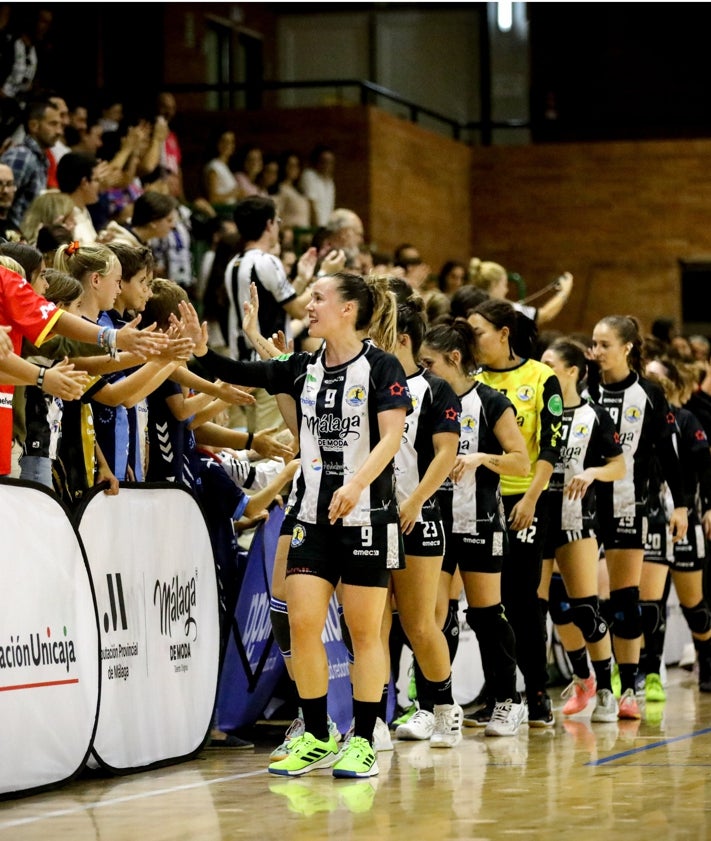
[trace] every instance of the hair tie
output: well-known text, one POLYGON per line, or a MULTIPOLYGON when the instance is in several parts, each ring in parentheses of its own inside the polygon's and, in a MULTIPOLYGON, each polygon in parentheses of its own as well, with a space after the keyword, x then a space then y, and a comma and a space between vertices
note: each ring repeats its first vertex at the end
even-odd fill
POLYGON ((73 241, 67 245, 66 253, 70 256, 73 256, 77 251, 79 249, 80 245, 79 241, 73 241))

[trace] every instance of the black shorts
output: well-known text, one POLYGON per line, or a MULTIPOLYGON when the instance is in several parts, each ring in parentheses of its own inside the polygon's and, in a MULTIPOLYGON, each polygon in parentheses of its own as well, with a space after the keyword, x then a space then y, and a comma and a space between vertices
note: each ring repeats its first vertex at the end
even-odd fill
POLYGON ((405 556, 420 557, 432 557, 441 558, 445 550, 445 537, 443 524, 439 518, 416 523, 411 533, 403 535, 405 556))
POLYGON ((673 562, 674 551, 669 526, 662 512, 662 516, 648 516, 647 531, 644 547, 644 562, 671 566, 673 562))
POLYGON ((599 523, 598 528, 599 537, 606 550, 625 549, 644 549, 648 530, 648 519, 645 513, 637 513, 633 516, 614 518, 608 523, 599 523))
POLYGON ((566 531, 550 527, 548 528, 546 535, 543 558, 548 559, 555 558, 556 550, 564 546, 574 542, 589 538, 596 538, 596 531, 592 528, 585 528, 581 531, 566 531))
POLYGON ((286 575, 302 574, 315 575, 328 581, 335 587, 339 580, 346 584, 362 586, 388 587, 391 570, 403 569, 405 565, 404 549, 399 524, 395 523, 373 526, 351 526, 305 523, 297 519, 294 523, 287 562, 286 575))
POLYGON ((447 535, 447 543, 442 567, 443 571, 453 575, 458 565, 461 572, 501 573, 504 558, 508 553, 508 534, 496 524, 486 523, 476 535, 456 533, 447 535))
POLYGON ((696 514, 692 512, 689 516, 688 530, 686 537, 673 545, 673 558, 672 567, 673 571, 690 572, 704 570, 706 561, 706 541, 702 525, 696 514))

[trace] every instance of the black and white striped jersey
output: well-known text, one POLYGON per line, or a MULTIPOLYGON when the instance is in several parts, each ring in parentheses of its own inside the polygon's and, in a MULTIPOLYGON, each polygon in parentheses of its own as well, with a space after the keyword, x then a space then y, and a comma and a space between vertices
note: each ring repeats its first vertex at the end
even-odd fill
POLYGON ((564 490, 573 477, 589 467, 602 466, 609 459, 623 452, 615 426, 609 414, 600 406, 584 401, 580 406, 564 409, 562 424, 562 442, 561 457, 555 466, 549 482, 550 512, 561 510, 561 530, 566 531, 582 531, 585 523, 595 510, 596 482, 592 483, 582 499, 569 499, 564 490))
MULTIPOLYGON (((402 502, 410 497, 426 472, 435 455, 433 437, 437 433, 453 433, 460 435, 460 401, 451 386, 443 379, 426 370, 420 369, 408 378, 407 383, 412 400, 412 412, 407 416, 401 448, 395 458, 396 489, 398 502, 402 502)), ((437 509, 437 498, 434 494, 423 506, 423 510, 437 509)))
MULTIPOLYGON (((503 530, 503 505, 501 500, 499 475, 483 465, 474 470, 467 470, 456 484, 449 477, 437 492, 443 519, 447 525, 451 523, 451 533, 478 534, 478 523, 491 522, 497 517, 501 517, 503 530)), ((503 413, 508 409, 515 411, 510 400, 498 391, 482 383, 475 382, 469 391, 460 397, 461 404, 459 456, 480 452, 500 454, 504 451, 494 432, 494 427, 503 413)))
POLYGON ((227 345, 232 359, 257 360, 258 356, 242 331, 243 315, 243 304, 250 301, 250 283, 256 284, 259 301, 257 330, 265 336, 281 330, 290 338, 289 321, 283 305, 296 297, 296 292, 286 275, 281 261, 273 255, 255 248, 233 258, 228 264, 225 274, 225 286, 229 300, 227 345))
MULTIPOLYGON (((334 493, 358 471, 380 439, 378 414, 393 408, 413 408, 406 377, 399 359, 364 341, 361 352, 346 364, 334 367, 324 365, 324 348, 311 354, 303 352, 258 362, 233 361, 211 351, 199 359, 213 375, 226 381, 246 386, 260 386, 272 394, 284 393, 292 396, 296 403, 301 465, 288 503, 290 515, 308 523, 329 524, 328 508, 334 493)), ((363 491, 358 503, 350 514, 342 519, 343 526, 365 526, 399 522, 393 462, 363 491)))
POLYGON ((658 455, 664 476, 678 505, 683 505, 683 496, 680 463, 675 443, 676 421, 662 390, 658 385, 632 372, 620 383, 600 384, 597 402, 608 412, 617 430, 627 468, 626 477, 611 483, 601 483, 597 489, 599 515, 606 512, 615 518, 634 516, 638 506, 646 503, 652 456, 654 452, 658 455))

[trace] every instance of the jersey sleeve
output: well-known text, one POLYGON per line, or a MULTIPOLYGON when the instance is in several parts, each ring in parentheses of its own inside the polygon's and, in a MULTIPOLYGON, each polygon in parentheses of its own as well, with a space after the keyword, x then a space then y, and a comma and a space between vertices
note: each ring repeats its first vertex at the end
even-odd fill
POLYGON ((396 408, 406 408, 409 413, 412 409, 412 398, 407 383, 407 378, 400 362, 394 355, 380 351, 373 355, 371 363, 371 375, 377 413, 396 408))
POLYGON ((557 377, 551 373, 543 383, 541 391, 540 420, 540 441, 539 460, 547 461, 555 466, 559 458, 562 444, 562 428, 563 406, 562 391, 557 377))
POLYGON ((461 404, 459 398, 449 384, 444 380, 438 377, 430 377, 430 382, 432 390, 432 434, 450 432, 459 435, 460 428, 461 404))
POLYGON ((62 312, 56 305, 36 293, 26 279, 7 269, 0 267, 1 274, 0 279, 2 298, 2 323, 8 324, 34 345, 39 346, 47 337, 62 312))
POLYGON ((283 304, 288 302, 296 297, 295 289, 289 281, 280 262, 272 254, 265 254, 261 256, 255 269, 261 284, 273 297, 278 303, 283 304))

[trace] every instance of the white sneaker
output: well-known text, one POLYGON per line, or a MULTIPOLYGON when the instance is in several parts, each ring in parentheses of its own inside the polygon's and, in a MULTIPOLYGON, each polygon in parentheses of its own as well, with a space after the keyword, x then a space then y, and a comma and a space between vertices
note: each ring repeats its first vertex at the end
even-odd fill
POLYGON ((305 731, 305 725, 302 716, 298 715, 287 729, 282 743, 271 752, 270 757, 270 761, 279 761, 285 759, 288 755, 288 745, 290 741, 303 735, 305 731))
MULTIPOLYGON (((274 762, 286 758, 289 752, 288 745, 291 740, 299 737, 304 734, 305 730, 304 720, 301 716, 301 710, 299 710, 299 715, 294 720, 285 733, 284 741, 270 753, 270 761, 274 762)), ((341 740, 341 735, 336 724, 329 715, 328 718, 328 726, 329 736, 333 737, 338 744, 341 740)))
POLYGON ((514 703, 511 698, 505 701, 496 703, 491 718, 484 731, 485 736, 514 736, 518 734, 520 725, 524 720, 527 710, 527 706, 525 702, 514 703))
POLYGON ((373 746, 375 751, 378 752, 392 751, 394 748, 389 728, 385 722, 379 717, 376 720, 373 736, 373 746))
POLYGON ((607 689, 603 689, 596 692, 596 703, 591 716, 591 722, 601 722, 606 723, 617 722, 618 716, 618 703, 612 691, 607 689))
POLYGON ((683 647, 678 666, 688 671, 692 671, 695 664, 697 655, 693 643, 688 643, 683 647))
POLYGON ((430 740, 430 747, 450 748, 460 743, 462 739, 462 733, 463 711, 460 705, 454 703, 450 705, 434 705, 434 728, 430 740))
POLYGON ((395 732, 396 739, 409 740, 416 740, 421 741, 430 739, 434 731, 435 725, 435 718, 434 713, 424 710, 418 710, 409 720, 407 723, 399 725, 395 732))

